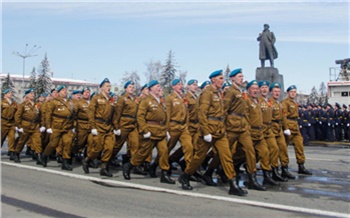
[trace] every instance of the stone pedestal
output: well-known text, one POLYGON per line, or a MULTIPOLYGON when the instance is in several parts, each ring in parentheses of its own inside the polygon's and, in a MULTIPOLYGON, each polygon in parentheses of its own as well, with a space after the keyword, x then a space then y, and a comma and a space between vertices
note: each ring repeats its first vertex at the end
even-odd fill
POLYGON ((256 69, 256 80, 260 81, 265 80, 266 80, 271 83, 269 84, 276 82, 280 83, 282 87, 281 90, 281 94, 279 99, 280 101, 284 99, 284 84, 283 75, 279 74, 279 72, 277 68, 271 67, 262 67, 256 69))

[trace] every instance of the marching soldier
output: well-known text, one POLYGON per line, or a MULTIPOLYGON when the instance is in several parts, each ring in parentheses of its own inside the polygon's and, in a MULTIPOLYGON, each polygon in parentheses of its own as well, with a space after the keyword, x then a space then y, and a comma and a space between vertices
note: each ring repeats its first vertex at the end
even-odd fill
POLYGON ((227 141, 224 119, 225 114, 224 107, 220 90, 224 81, 223 70, 219 70, 212 73, 209 77, 212 83, 211 85, 207 86, 201 95, 199 103, 198 119, 199 121, 199 129, 200 135, 197 141, 199 149, 196 151, 190 164, 182 175, 178 179, 182 185, 182 189, 187 190, 191 190, 193 189, 189 182, 189 178, 198 168, 202 163, 205 158, 208 151, 212 146, 216 151, 220 159, 223 169, 229 181, 230 188, 228 193, 230 194, 242 196, 247 194, 247 192, 239 187, 235 179, 236 174, 233 166, 232 155, 230 151, 228 139, 227 141))
POLYGON ((343 110, 342 115, 342 125, 344 134, 344 138, 345 140, 349 140, 348 130, 349 128, 349 110, 348 112, 347 108, 345 104, 342 105, 343 110))
POLYGON ((304 145, 309 145, 309 139, 308 130, 311 125, 309 122, 310 119, 309 114, 307 110, 307 106, 306 105, 302 105, 301 107, 300 116, 300 131, 303 138, 303 141, 304 145))
POLYGON ((329 142, 333 142, 335 141, 334 128, 334 111, 332 105, 328 103, 326 106, 326 114, 325 112, 326 120, 326 124, 327 124, 326 128, 326 132, 327 138, 326 140, 329 142))
POLYGON ((40 110, 34 102, 35 96, 33 89, 30 89, 25 92, 27 100, 20 104, 17 111, 15 115, 15 122, 19 132, 21 133, 17 144, 15 150, 14 160, 16 163, 20 163, 20 154, 26 142, 30 139, 32 144, 35 148, 35 156, 37 160, 37 164, 42 164, 42 158, 41 154, 42 150, 40 132, 44 131, 46 127, 40 127, 40 110), (44 130, 41 129, 44 128, 44 130))
POLYGON ((102 176, 112 177, 113 175, 109 171, 108 165, 113 153, 113 148, 115 144, 115 138, 116 130, 115 123, 113 123, 115 112, 115 108, 114 99, 109 96, 111 85, 109 79, 105 78, 100 84, 101 93, 96 95, 91 98, 89 108, 88 116, 91 129, 92 139, 92 145, 88 147, 87 156, 83 162, 83 169, 85 173, 89 173, 89 167, 90 161, 94 160, 102 153, 101 161, 102 161, 100 173, 101 177, 102 176))
POLYGON ((342 135, 342 121, 343 117, 342 116, 342 112, 341 107, 339 103, 336 103, 335 105, 334 116, 334 120, 335 140, 338 141, 342 141, 343 136, 342 135))
POLYGON ((51 101, 47 106, 46 117, 47 133, 50 134, 50 142, 46 147, 43 154, 43 166, 46 167, 47 165, 48 156, 57 148, 61 139, 63 144, 62 155, 62 165, 61 169, 71 171, 73 170, 69 163, 71 156, 71 148, 72 144, 73 136, 75 132, 74 126, 74 117, 75 113, 74 109, 73 104, 70 99, 66 98, 68 94, 66 85, 60 85, 57 90, 59 96, 51 101))
POLYGON ((82 95, 81 90, 74 90, 72 93, 72 100, 73 104, 74 104, 81 99, 81 93, 82 95))
MULTIPOLYGON (((279 146, 279 158, 281 165, 281 169, 282 173, 281 174, 282 177, 288 179, 295 179, 295 176, 290 173, 288 169, 289 159, 287 146, 284 135, 283 130, 283 125, 286 121, 285 117, 283 115, 283 107, 281 103, 279 101, 281 86, 279 83, 272 83, 270 86, 269 90, 271 94, 270 100, 272 109, 272 130, 275 136, 276 141, 278 146, 279 146)), ((273 176, 273 180, 275 177, 278 182, 278 178, 273 176)))
POLYGON ((304 152, 303 139, 300 133, 298 122, 298 105, 296 102, 296 94, 297 96, 296 89, 297 89, 295 85, 291 85, 293 86, 288 87, 287 91, 288 97, 282 101, 283 109, 283 114, 286 120, 286 121, 283 125, 284 133, 286 136, 286 144, 288 145, 291 140, 293 142, 298 166, 298 174, 313 175, 310 171, 306 169, 304 165, 305 161, 305 156, 304 152))
POLYGON ((10 159, 13 159, 13 154, 15 151, 15 134, 16 130, 15 121, 15 114, 17 110, 18 106, 17 104, 12 98, 13 95, 11 90, 10 89, 6 89, 3 93, 4 94, 4 98, 1 102, 1 147, 2 147, 7 136, 8 140, 8 156, 10 156, 10 159))
POLYGON ((175 184, 175 181, 170 178, 170 166, 168 161, 167 136, 167 124, 166 113, 165 108, 161 100, 160 96, 161 92, 161 88, 157 80, 152 80, 148 85, 150 94, 146 98, 142 100, 139 106, 137 114, 138 129, 140 134, 140 146, 136 154, 131 157, 130 161, 123 165, 123 175, 126 180, 130 180, 130 173, 132 168, 140 165, 149 155, 153 148, 153 147, 157 147, 159 158, 159 163, 161 170, 161 175, 160 182, 165 183, 171 184, 175 184))

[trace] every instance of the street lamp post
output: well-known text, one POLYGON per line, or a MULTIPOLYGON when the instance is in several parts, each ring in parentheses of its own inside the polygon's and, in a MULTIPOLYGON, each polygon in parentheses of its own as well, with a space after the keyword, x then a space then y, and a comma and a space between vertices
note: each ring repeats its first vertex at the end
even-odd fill
POLYGON ((37 47, 37 45, 34 45, 32 49, 28 50, 28 45, 27 43, 24 51, 22 54, 18 52, 14 52, 14 54, 22 58, 23 58, 23 70, 22 87, 22 95, 24 92, 24 82, 25 66, 25 59, 31 57, 37 56, 37 54, 34 54, 37 50, 41 48, 42 47, 37 47))

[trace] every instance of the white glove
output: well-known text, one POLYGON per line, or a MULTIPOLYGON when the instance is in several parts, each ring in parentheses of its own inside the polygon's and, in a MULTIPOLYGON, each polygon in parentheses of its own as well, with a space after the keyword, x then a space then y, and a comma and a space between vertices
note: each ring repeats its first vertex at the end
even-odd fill
POLYGON ((23 131, 23 128, 19 128, 18 131, 18 132, 23 133, 24 129, 23 131))
POLYGON ((16 125, 15 127, 15 131, 18 131, 18 127, 16 125))
POLYGON ((167 141, 169 141, 171 137, 168 131, 166 135, 167 137, 167 141))
POLYGON ((211 142, 212 140, 212 135, 210 134, 203 136, 203 139, 207 142, 211 142))
POLYGON ((47 133, 52 134, 53 133, 51 128, 50 128, 46 130, 47 133))
POLYGON ((75 128, 73 128, 72 131, 73 134, 77 133, 76 132, 75 128))
POLYGON ((348 122, 347 126, 349 127, 350 125, 348 122))
POLYGON ((91 134, 96 136, 97 135, 98 135, 97 129, 92 129, 91 132, 91 134))
POLYGON ((41 134, 43 131, 44 133, 46 129, 43 125, 41 128, 40 126, 40 130, 41 134))
POLYGON ((150 138, 151 134, 149 131, 148 133, 144 134, 143 135, 144 138, 150 138))
POLYGON ((300 129, 302 128, 301 124, 300 127, 299 125, 300 129))
POLYGON ((287 130, 284 130, 284 134, 288 136, 291 135, 291 131, 289 129, 285 129, 287 130))
POLYGON ((319 121, 319 124, 322 125, 322 123, 323 122, 319 121))
POLYGON ((329 124, 328 122, 328 126, 331 126, 330 122, 329 124))
POLYGON ((308 122, 308 126, 311 126, 310 122, 309 124, 308 122))
POLYGON ((121 134, 121 130, 119 129, 117 130, 113 130, 113 133, 118 136, 122 135, 121 134))
POLYGON ((338 123, 335 124, 338 125, 338 123))

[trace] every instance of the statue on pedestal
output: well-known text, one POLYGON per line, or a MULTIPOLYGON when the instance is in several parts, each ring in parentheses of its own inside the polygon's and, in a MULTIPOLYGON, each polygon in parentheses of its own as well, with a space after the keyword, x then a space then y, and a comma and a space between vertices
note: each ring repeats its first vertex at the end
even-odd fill
POLYGON ((259 35, 257 39, 257 41, 260 41, 259 46, 260 47, 259 52, 259 58, 261 62, 261 66, 262 68, 265 67, 265 60, 269 60, 270 62, 270 66, 273 67, 274 67, 274 59, 277 59, 278 55, 277 51, 274 45, 276 41, 276 39, 274 33, 269 30, 269 26, 268 24, 264 24, 264 30, 259 35))

